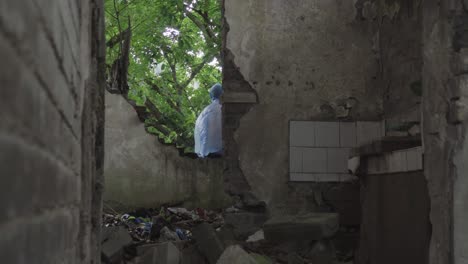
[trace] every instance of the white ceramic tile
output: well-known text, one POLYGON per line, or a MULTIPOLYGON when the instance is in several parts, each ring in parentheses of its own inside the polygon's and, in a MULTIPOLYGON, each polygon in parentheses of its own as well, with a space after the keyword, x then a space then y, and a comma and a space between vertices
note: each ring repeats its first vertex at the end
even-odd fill
POLYGON ((406 151, 396 151, 386 155, 386 159, 388 163, 388 172, 393 173, 399 172, 403 172, 407 171, 407 160, 406 151))
POLYGON ((330 173, 348 173, 348 163, 349 149, 347 148, 328 148, 327 151, 327 172, 330 173))
POLYGON ((422 147, 416 147, 418 148, 414 148, 407 150, 407 167, 408 171, 413 171, 422 170, 423 168, 423 154, 422 147))
POLYGON ((290 172, 302 172, 302 149, 297 147, 290 147, 289 163, 290 165, 290 172))
POLYGON ((303 172, 314 173, 325 173, 327 168, 327 149, 325 148, 304 148, 303 151, 303 172))
POLYGON ((339 147, 339 142, 340 138, 339 131, 339 122, 316 122, 315 125, 315 142, 317 147, 339 147))
POLYGON ((339 131, 340 135, 340 146, 343 147, 348 147, 353 148, 351 147, 356 147, 357 139, 356 126, 356 122, 340 122, 340 127, 339 131))
POLYGON ((309 121, 291 121, 290 124, 290 146, 304 146, 311 147, 315 146, 315 122, 309 121))

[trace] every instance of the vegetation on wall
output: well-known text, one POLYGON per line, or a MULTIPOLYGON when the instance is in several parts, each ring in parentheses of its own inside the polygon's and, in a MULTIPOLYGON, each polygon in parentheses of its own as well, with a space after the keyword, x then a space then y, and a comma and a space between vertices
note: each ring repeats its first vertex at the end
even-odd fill
POLYGON ((123 93, 139 107, 145 111, 144 120, 148 131, 157 135, 167 143, 173 143, 187 151, 193 151, 193 130, 197 116, 209 102, 208 88, 221 80, 221 10, 219 0, 105 0, 106 30, 108 89, 123 93))

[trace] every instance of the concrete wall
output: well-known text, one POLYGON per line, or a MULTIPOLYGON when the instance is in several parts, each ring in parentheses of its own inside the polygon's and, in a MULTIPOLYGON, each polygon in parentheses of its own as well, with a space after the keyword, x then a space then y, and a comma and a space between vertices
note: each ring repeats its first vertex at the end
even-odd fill
POLYGON ((1 0, 0 5, 0 56, 2 60, 0 67, 0 231, 0 258, 2 263, 98 263, 100 257, 97 240, 100 226, 100 172, 102 168, 103 81, 102 66, 104 61, 103 44, 102 1, 96 0, 72 1, 29 1, 1 0))
POLYGON ((377 75, 378 85, 382 90, 382 95, 387 134, 392 135, 404 135, 415 124, 420 124, 422 85, 422 53, 421 44, 422 32, 421 0, 393 0, 389 1, 379 0, 360 0, 356 3, 359 19, 367 24, 373 30, 373 48, 374 54, 378 60, 379 74, 377 75))
POLYGON ((423 141, 425 152, 425 175, 427 179, 431 205, 432 238, 431 242, 430 259, 430 264, 454 263, 459 264, 468 262, 468 186, 468 145, 467 141, 468 107, 468 1, 455 0, 451 1, 437 1, 429 0, 423 2, 423 39, 424 43, 423 92, 423 141))
POLYGON ((224 134, 229 158, 240 161, 229 164, 231 172, 225 177, 232 178, 235 173, 243 175, 255 194, 270 204, 284 203, 288 196, 292 197, 291 193, 302 187, 288 183, 288 121, 293 120, 380 120, 383 111, 382 90, 377 84, 378 63, 372 50, 373 34, 367 23, 357 20, 357 10, 352 1, 341 2, 320 0, 294 1, 267 0, 253 1, 243 1, 225 0, 224 9, 227 28, 225 48, 225 75, 224 84, 227 94, 234 94, 249 91, 257 96, 259 102, 243 108, 242 102, 225 102, 225 124, 231 125, 233 116, 241 120, 233 125, 232 139, 228 131, 224 134), (231 70, 230 63, 234 65, 231 70))
POLYGON ((126 101, 122 95, 106 93, 105 158, 105 187, 104 198, 105 204, 119 210, 127 210, 142 207, 151 208, 166 204, 184 203, 184 206, 191 207, 195 206, 209 208, 223 207, 229 201, 223 192, 223 159, 193 159, 186 157, 181 157, 178 150, 173 145, 164 145, 157 141, 157 137, 146 132, 143 123, 139 120, 136 112, 132 106, 126 101))

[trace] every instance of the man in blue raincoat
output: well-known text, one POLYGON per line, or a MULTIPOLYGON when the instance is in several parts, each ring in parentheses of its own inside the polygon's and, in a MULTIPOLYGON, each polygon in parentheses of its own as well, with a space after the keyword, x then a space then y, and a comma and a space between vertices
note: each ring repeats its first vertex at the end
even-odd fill
POLYGON ((209 93, 212 101, 201 113, 197 119, 194 132, 195 146, 195 152, 199 157, 216 156, 222 155, 222 107, 219 100, 223 92, 222 86, 219 84, 215 84, 210 88, 209 93))

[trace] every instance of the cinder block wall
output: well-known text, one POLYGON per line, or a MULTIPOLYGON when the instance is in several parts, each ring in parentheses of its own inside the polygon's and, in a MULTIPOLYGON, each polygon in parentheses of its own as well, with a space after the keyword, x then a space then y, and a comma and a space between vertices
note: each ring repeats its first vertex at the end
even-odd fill
POLYGON ((102 163, 103 90, 101 66, 105 59, 101 43, 103 28, 102 19, 103 13, 101 0, 85 0, 81 1, 65 0, 47 1, 37 0, 31 1, 1 0, 0 8, 0 94, 0 263, 97 263, 99 255, 95 238, 99 231, 100 193, 100 174, 102 163))

